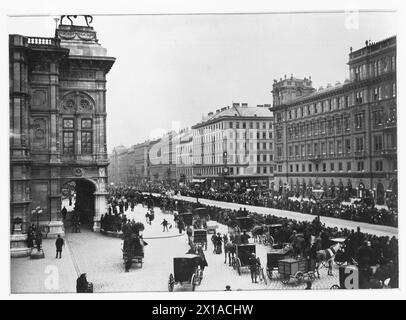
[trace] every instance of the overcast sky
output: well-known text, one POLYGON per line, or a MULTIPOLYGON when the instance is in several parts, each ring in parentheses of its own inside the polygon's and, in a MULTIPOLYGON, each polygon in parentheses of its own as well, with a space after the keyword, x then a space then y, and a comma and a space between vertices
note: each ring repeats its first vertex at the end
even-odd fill
MULTIPOLYGON (((236 102, 246 102, 252 106, 273 102, 271 94, 273 80, 292 74, 301 78, 311 76, 315 88, 344 81, 348 76, 348 53, 351 46, 356 50, 364 45, 365 40, 378 41, 396 34, 396 15, 392 13, 360 13, 358 17, 342 13, 320 13, 316 14, 213 15, 169 16, 95 16, 92 25, 95 29, 100 43, 107 48, 109 56, 114 56, 117 60, 107 77, 107 135, 109 152, 117 145, 131 146, 172 127, 188 127, 201 120, 201 115, 236 102)), ((35 36, 53 36, 55 27, 54 16, 31 18, 10 18, 8 26, 11 33, 35 36)))

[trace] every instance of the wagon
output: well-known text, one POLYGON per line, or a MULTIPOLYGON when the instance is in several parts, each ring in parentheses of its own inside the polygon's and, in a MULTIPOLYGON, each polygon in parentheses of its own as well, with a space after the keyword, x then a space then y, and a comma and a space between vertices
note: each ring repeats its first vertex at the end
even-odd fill
POLYGON ((279 261, 288 258, 291 254, 291 248, 285 248, 281 249, 274 249, 267 253, 267 274, 269 279, 272 279, 273 275, 273 272, 278 270, 279 266, 279 261))
POLYGON ((182 218, 185 225, 186 226, 192 226, 193 224, 193 214, 189 212, 184 212, 186 213, 181 213, 180 216, 182 218))
POLYGON ((195 229, 193 232, 193 240, 194 244, 198 244, 202 246, 206 251, 207 249, 207 231, 204 229, 195 229))
POLYGON ((256 248, 255 244, 237 244, 236 247, 236 256, 233 262, 233 267, 237 270, 239 275, 241 275, 243 267, 244 268, 248 268, 249 266, 249 259, 252 253, 256 254, 256 248))
POLYGON ((191 254, 186 254, 186 255, 175 257, 173 259, 173 273, 170 273, 168 283, 168 289, 171 293, 174 289, 175 284, 186 285, 184 284, 191 285, 193 292, 196 286, 200 284, 203 277, 203 272, 198 266, 201 258, 199 255, 191 254))
POLYGON ((140 243, 140 238, 135 237, 137 238, 129 238, 124 240, 122 249, 124 266, 126 271, 127 273, 134 263, 136 267, 142 268, 144 255, 144 249, 142 245, 140 243))
POLYGON ((235 219, 235 223, 239 228, 242 232, 245 231, 250 231, 254 224, 254 222, 252 218, 248 217, 238 217, 236 218, 235 219))
POLYGON ((287 259, 282 259, 278 261, 278 270, 279 276, 283 284, 287 284, 293 279, 298 283, 302 282, 306 278, 312 281, 316 278, 313 271, 309 271, 308 267, 308 263, 306 259, 302 259, 286 258, 287 259))

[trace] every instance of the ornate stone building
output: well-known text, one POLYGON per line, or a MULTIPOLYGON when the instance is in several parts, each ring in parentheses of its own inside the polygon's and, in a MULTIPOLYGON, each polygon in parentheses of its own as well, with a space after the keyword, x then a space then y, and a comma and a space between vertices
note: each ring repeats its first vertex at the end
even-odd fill
POLYGON ((106 190, 108 161, 106 146, 106 76, 115 61, 99 43, 93 27, 73 25, 73 21, 71 25, 60 24, 57 28, 54 37, 49 38, 9 35, 10 79, 10 214, 12 233, 12 255, 20 255, 26 253, 21 241, 29 225, 36 222, 37 217, 32 214, 33 209, 39 207, 43 210, 39 216, 40 226, 46 226, 49 237, 64 233, 60 215, 61 207, 61 193, 65 185, 74 181, 76 186, 76 209, 80 212, 82 220, 90 223, 94 231, 99 231, 100 215, 106 213, 106 190), (16 229, 15 218, 22 218, 22 227, 16 229))
POLYGON ((396 36, 375 43, 367 42, 364 48, 349 53, 349 63, 350 79, 343 84, 338 83, 334 86, 329 85, 324 89, 314 90, 310 78, 299 79, 292 77, 274 81, 273 87, 275 122, 276 165, 275 182, 280 190, 287 189, 299 191, 314 190, 324 191, 328 196, 335 196, 340 193, 351 193, 355 196, 362 197, 370 196, 379 204, 383 204, 387 199, 397 200, 397 125, 396 116, 397 112, 396 89, 396 36))

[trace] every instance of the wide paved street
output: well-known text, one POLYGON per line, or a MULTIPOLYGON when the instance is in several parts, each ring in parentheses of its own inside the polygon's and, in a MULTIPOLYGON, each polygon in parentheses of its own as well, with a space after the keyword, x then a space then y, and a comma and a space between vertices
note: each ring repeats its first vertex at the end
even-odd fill
MULTIPOLYGON (((44 273, 43 268, 37 268, 36 265, 54 263, 58 266, 62 266, 59 273, 65 284, 59 291, 74 292, 76 277, 74 271, 76 266, 77 273, 87 273, 88 280, 94 283, 94 292, 102 292, 167 291, 169 274, 173 272, 173 257, 184 254, 188 249, 186 234, 179 235, 178 230, 172 227, 169 232, 163 232, 160 224, 165 217, 173 225, 173 216, 169 214, 164 214, 156 207, 156 217, 151 226, 145 223, 145 217, 146 209, 139 205, 134 212, 127 211, 127 216, 144 223, 145 227, 143 234, 146 242, 144 263, 142 268, 133 267, 128 273, 124 271, 121 248, 123 240, 82 229, 82 233, 70 233, 70 228, 66 228, 67 249, 62 260, 54 259, 53 244, 54 240, 44 240, 44 248, 48 261, 43 260, 35 261, 24 258, 12 260, 12 279, 21 279, 25 286, 12 283, 13 292, 47 292, 34 276, 40 277, 44 273), (31 270, 28 277, 27 270, 31 270)), ((227 284, 234 290, 294 289, 304 289, 305 283, 284 285, 277 279, 269 281, 267 285, 263 283, 252 284, 248 269, 240 276, 233 268, 224 263, 224 254, 220 255, 213 254, 213 246, 208 235, 208 248, 205 253, 208 265, 204 272, 204 279, 195 291, 204 291, 223 290, 227 284)), ((338 282, 338 269, 334 268, 334 276, 327 276, 327 271, 324 267, 321 271, 321 279, 316 279, 312 288, 327 289, 338 282)), ((267 247, 257 244, 257 253, 265 270, 267 247)), ((175 285, 175 291, 191 291, 191 286, 186 285, 175 285)), ((228 228, 219 224, 219 232, 226 233, 228 228)))
MULTIPOLYGON (((246 205, 235 203, 224 202, 200 198, 198 199, 199 203, 215 206, 227 209, 234 209, 245 208, 250 211, 262 214, 269 214, 281 217, 285 217, 290 219, 294 219, 300 221, 313 221, 315 217, 314 215, 299 213, 301 212, 295 212, 257 206, 246 205)), ((387 236, 391 237, 393 236, 398 237, 398 228, 392 227, 359 222, 347 220, 328 217, 320 216, 320 221, 328 227, 346 228, 356 230, 358 226, 361 228, 361 232, 372 234, 379 236, 387 236)), ((183 196, 175 196, 176 199, 188 201, 192 202, 196 202, 196 198, 183 196)))

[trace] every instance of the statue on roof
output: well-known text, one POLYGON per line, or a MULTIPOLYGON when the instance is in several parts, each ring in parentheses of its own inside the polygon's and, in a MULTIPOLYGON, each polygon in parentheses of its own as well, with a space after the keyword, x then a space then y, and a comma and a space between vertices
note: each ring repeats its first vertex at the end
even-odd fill
MULTIPOLYGON (((66 17, 70 22, 72 26, 73 24, 73 22, 71 18, 77 19, 76 18, 79 16, 75 15, 62 15, 60 18, 60 24, 63 24, 63 19, 66 17)), ((89 27, 93 20, 93 17, 90 15, 83 15, 84 18, 87 26, 89 27)))

